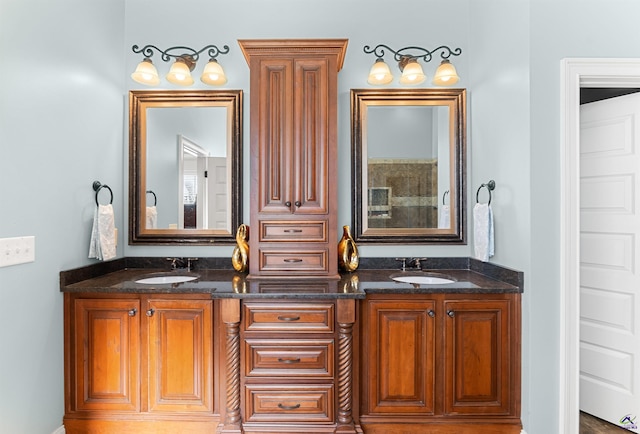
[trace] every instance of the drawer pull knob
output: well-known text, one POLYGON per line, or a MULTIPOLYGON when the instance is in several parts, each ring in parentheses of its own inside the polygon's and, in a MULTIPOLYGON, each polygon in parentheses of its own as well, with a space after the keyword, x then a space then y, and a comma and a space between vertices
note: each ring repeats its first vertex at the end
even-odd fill
POLYGON ((303 231, 300 229, 285 229, 284 232, 287 233, 300 233, 303 231))
POLYGON ((286 364, 291 364, 300 363, 301 359, 300 358, 296 358, 288 359, 278 358, 278 362, 286 364))
POLYGON ((289 316, 291 317, 283 316, 278 316, 278 320, 283 321, 296 321, 300 320, 300 317, 298 316, 289 316))
POLYGON ((291 263, 298 263, 303 261, 302 259, 298 258, 291 258, 287 259, 284 259, 284 262, 291 263))
POLYGON ((137 313, 137 309, 135 308, 133 308, 128 311, 128 315, 131 317, 134 317, 137 313))
POLYGON ((300 408, 301 404, 299 403, 295 405, 290 406, 284 405, 281 403, 279 403, 278 406, 280 409, 285 410, 294 410, 300 408))

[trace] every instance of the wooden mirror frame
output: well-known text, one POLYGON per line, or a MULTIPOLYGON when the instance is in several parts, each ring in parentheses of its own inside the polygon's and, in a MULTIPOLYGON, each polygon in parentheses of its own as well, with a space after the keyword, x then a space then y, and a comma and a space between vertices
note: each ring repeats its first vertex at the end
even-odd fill
POLYGON ((129 244, 162 245, 184 244, 191 245, 235 244, 235 235, 242 218, 242 139, 243 90, 205 90, 183 91, 151 90, 147 91, 134 90, 129 92, 129 244), (230 215, 231 231, 227 233, 221 230, 209 229, 144 229, 146 206, 146 117, 144 111, 150 103, 154 107, 206 106, 212 102, 227 105, 230 111, 227 132, 231 143, 228 169, 231 170, 230 200, 231 206, 230 215))
POLYGON ((466 89, 432 89, 351 89, 351 108, 352 216, 353 236, 356 243, 381 244, 466 244, 466 89), (363 194, 368 190, 363 184, 363 128, 366 124, 366 110, 369 105, 408 105, 412 103, 437 106, 441 105, 450 107, 449 129, 450 133, 450 191, 448 195, 453 221, 450 229, 426 228, 380 228, 365 230, 363 219, 363 194))

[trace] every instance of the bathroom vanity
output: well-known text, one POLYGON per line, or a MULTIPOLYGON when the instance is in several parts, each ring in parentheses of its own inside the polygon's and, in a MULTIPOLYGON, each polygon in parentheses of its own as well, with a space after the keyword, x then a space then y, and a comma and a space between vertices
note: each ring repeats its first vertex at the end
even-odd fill
POLYGON ((336 279, 252 280, 229 269, 210 269, 202 257, 195 272, 167 271, 159 267, 163 259, 126 258, 60 273, 65 300, 65 428, 67 433, 174 433, 179 432, 286 433, 424 433, 520 433, 520 321, 521 273, 466 258, 433 260, 438 272, 454 279, 453 283, 424 285, 393 281, 390 275, 413 275, 384 267, 395 261, 365 260, 363 269, 336 279), (145 277, 191 275, 195 280, 175 283, 145 284, 136 282, 145 277))

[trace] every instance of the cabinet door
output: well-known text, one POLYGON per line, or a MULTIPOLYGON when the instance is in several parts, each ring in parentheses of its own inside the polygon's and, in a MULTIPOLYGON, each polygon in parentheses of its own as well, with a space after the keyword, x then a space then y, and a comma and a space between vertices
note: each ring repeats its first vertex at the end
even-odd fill
POLYGON ((75 410, 140 411, 139 391, 139 350, 140 304, 139 300, 76 299, 74 304, 75 318, 75 353, 73 357, 75 366, 75 410))
POLYGON ((445 301, 446 316, 445 320, 445 397, 444 408, 445 414, 476 414, 509 415, 511 410, 512 375, 515 368, 512 364, 511 331, 511 308, 509 300, 475 300, 473 301, 445 301))
POLYGON ((329 168, 329 143, 331 135, 329 130, 331 123, 329 119, 329 85, 328 62, 326 58, 314 59, 297 59, 295 63, 295 89, 294 130, 295 140, 293 149, 295 154, 294 161, 296 165, 294 169, 294 212, 306 214, 328 214, 328 184, 337 180, 330 179, 329 168))
POLYGON ((367 302, 368 330, 368 347, 365 352, 365 363, 368 367, 368 389, 369 413, 396 413, 420 415, 430 415, 434 413, 435 378, 434 373, 435 349, 435 302, 430 300, 410 302, 381 300, 367 302))
POLYGON ((145 312, 148 319, 149 365, 148 369, 149 387, 148 401, 150 411, 211 412, 213 408, 213 368, 212 300, 165 300, 152 298, 148 300, 145 312))
POLYGON ((252 182, 257 188, 257 208, 259 213, 279 214, 290 214, 294 209, 292 172, 294 167, 292 151, 293 141, 293 118, 294 114, 293 97, 293 63, 291 59, 263 59, 259 64, 259 109, 256 114, 253 110, 251 115, 257 117, 257 122, 252 120, 252 143, 257 142, 257 152, 252 152, 251 166, 258 172, 252 174, 252 182))

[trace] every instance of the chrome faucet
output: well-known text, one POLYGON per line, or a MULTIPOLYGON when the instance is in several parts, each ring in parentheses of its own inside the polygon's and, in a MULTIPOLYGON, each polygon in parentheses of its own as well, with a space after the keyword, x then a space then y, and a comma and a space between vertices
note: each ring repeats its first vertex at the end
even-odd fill
POLYGON ((166 258, 171 264, 171 270, 184 269, 189 272, 191 271, 193 266, 193 262, 197 261, 199 258, 179 258, 166 258))
POLYGON ((429 258, 412 258, 411 261, 412 266, 416 269, 418 270, 422 270, 423 265, 422 262, 427 260, 429 258))

